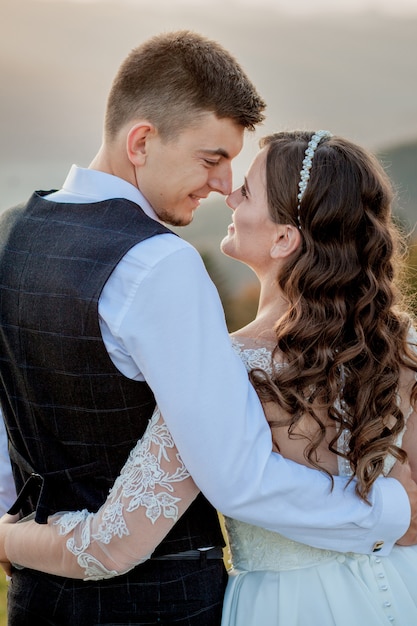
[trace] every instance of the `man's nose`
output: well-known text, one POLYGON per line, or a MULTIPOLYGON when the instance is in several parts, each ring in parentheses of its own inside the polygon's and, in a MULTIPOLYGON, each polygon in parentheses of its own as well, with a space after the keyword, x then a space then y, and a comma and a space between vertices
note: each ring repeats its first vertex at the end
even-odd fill
POLYGON ((223 195, 227 195, 231 193, 232 189, 232 170, 230 164, 226 167, 220 168, 213 172, 208 182, 211 189, 220 193, 223 195))

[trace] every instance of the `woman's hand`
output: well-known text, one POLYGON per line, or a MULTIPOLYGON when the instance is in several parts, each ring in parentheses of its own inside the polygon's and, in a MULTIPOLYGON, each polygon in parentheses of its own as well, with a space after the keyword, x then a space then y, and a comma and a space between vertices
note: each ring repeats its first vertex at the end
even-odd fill
POLYGON ((397 461, 388 475, 389 477, 397 479, 402 485, 407 492, 410 501, 411 515, 410 525, 408 530, 404 536, 396 542, 400 545, 407 546, 417 544, 417 483, 413 480, 410 466, 408 462, 402 463, 397 461))
POLYGON ((10 531, 10 524, 13 524, 19 520, 19 515, 14 515, 4 514, 0 519, 0 565, 3 569, 7 576, 11 576, 12 572, 11 564, 8 559, 5 550, 5 542, 7 533, 10 531))

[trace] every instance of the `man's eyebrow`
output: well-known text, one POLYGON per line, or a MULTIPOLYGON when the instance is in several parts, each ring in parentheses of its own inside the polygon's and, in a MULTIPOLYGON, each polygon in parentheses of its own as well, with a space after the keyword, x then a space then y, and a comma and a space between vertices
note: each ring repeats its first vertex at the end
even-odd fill
POLYGON ((202 152, 206 154, 216 156, 221 156, 227 159, 230 159, 229 155, 227 151, 221 148, 217 148, 219 149, 201 149, 201 153, 202 152))

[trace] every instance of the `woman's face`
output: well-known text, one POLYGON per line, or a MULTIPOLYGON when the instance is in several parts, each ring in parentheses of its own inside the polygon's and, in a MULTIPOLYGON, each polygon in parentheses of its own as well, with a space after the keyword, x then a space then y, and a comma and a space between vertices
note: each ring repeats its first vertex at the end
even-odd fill
POLYGON ((258 153, 253 162, 243 185, 228 196, 226 202, 233 212, 232 221, 228 228, 228 233, 221 243, 221 249, 223 253, 244 263, 257 272, 271 263, 270 252, 276 237, 277 225, 270 217, 268 209, 266 187, 266 164, 267 146, 258 153))

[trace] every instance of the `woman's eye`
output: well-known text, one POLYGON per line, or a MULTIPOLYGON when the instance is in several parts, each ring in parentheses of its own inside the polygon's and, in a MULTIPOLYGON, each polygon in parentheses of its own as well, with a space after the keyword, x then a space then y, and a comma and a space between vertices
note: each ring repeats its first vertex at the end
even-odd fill
POLYGON ((242 185, 241 188, 241 195, 246 198, 248 197, 247 189, 245 185, 242 185))

